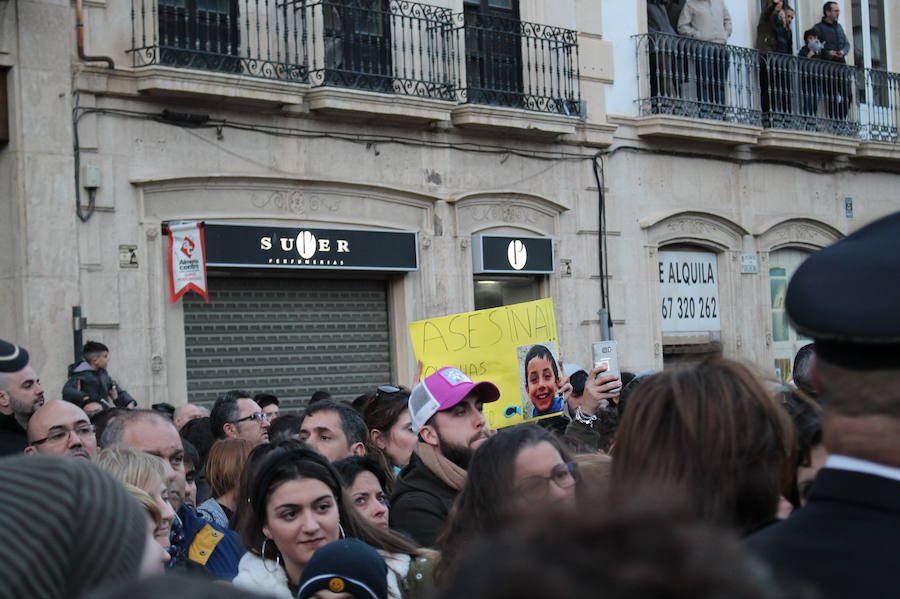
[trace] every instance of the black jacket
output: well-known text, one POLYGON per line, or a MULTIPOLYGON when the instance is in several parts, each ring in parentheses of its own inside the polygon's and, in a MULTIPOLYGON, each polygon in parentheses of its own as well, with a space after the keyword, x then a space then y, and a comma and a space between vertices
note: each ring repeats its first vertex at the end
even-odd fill
MULTIPOLYGON (((109 398, 109 391, 113 382, 106 370, 94 370, 85 362, 77 363, 69 366, 69 378, 63 388, 63 399, 82 407, 86 400, 83 398, 88 397, 90 401, 96 401, 110 408, 113 403, 109 398)), ((117 386, 118 396, 114 403, 114 407, 126 407, 130 404, 136 405, 136 401, 123 389, 117 386)))
POLYGON ((896 575, 898 564, 896 547, 900 532, 900 481, 873 475, 829 468, 819 472, 810 492, 808 503, 785 520, 753 535, 747 541, 750 549, 765 559, 787 585, 811 584, 818 589, 820 599, 900 597, 900 577, 896 575))
POLYGON ((824 44, 824 50, 820 53, 819 58, 845 63, 846 61, 846 55, 849 51, 850 46, 842 26, 838 23, 831 24, 827 22, 823 19, 813 27, 816 32, 820 41, 824 44), (838 58, 829 57, 828 51, 840 51, 844 53, 844 57, 838 58))
POLYGON ((401 472, 397 479, 391 499, 390 520, 390 528, 407 534, 423 547, 434 547, 436 540, 443 528, 458 492, 444 482, 429 469, 424 464, 414 453, 410 462, 401 472))
POLYGON ((0 414, 0 456, 22 454, 27 444, 27 438, 25 429, 23 429, 13 415, 0 414))

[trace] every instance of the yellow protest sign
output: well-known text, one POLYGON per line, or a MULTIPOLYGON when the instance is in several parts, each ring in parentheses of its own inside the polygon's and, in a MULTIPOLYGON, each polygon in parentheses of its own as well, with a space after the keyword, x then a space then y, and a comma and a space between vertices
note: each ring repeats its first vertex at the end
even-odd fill
POLYGON ((500 400, 483 406, 489 428, 495 429, 560 412, 564 404, 559 392, 558 341, 552 298, 417 321, 409 325, 415 356, 423 362, 422 379, 445 366, 453 366, 464 372, 474 381, 487 380, 493 382, 501 392, 500 400))

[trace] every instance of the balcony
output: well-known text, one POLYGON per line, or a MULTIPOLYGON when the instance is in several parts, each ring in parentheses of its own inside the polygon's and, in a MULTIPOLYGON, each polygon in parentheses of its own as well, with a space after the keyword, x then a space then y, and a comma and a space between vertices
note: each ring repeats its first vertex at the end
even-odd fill
POLYGON ((640 115, 639 134, 675 137, 692 137, 733 144, 750 143, 762 148, 795 149, 828 154, 852 154, 874 158, 898 158, 898 117, 900 113, 900 75, 796 56, 759 52, 751 49, 699 41, 679 36, 652 33, 636 36, 640 96, 638 100, 640 115))
MULTIPOLYGON (((416 112, 426 121, 450 117, 464 125, 490 124, 465 106, 497 107, 490 119, 512 123, 520 111, 545 114, 535 121, 558 134, 575 130, 567 120, 584 116, 579 87, 577 34, 571 30, 508 19, 491 18, 467 13, 454 14, 446 8, 398 0, 131 0, 132 35, 130 52, 136 70, 155 66, 213 73, 218 77, 232 76, 298 84, 295 93, 304 95, 310 110, 378 112, 378 105, 385 111, 416 112), (397 96, 416 98, 406 103, 397 96)), ((520 119, 534 129, 534 117, 520 119)))

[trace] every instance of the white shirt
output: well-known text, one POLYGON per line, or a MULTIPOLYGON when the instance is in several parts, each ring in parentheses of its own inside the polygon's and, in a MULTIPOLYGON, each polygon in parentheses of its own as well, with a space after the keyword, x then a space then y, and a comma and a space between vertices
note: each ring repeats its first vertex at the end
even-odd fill
POLYGON ((827 459, 824 468, 836 469, 873 475, 891 479, 900 482, 900 468, 889 466, 882 464, 848 456, 831 454, 827 459))

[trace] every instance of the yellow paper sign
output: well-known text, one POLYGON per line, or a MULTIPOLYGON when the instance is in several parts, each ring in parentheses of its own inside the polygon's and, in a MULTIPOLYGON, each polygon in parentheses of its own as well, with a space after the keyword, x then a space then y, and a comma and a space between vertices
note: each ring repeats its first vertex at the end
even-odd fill
POLYGON ((461 370, 474 381, 488 380, 496 385, 502 394, 499 400, 485 405, 484 410, 488 426, 495 429, 560 412, 564 404, 559 394, 558 341, 552 298, 417 321, 409 325, 415 355, 423 364, 421 377, 425 378, 445 366, 452 366, 461 370))

